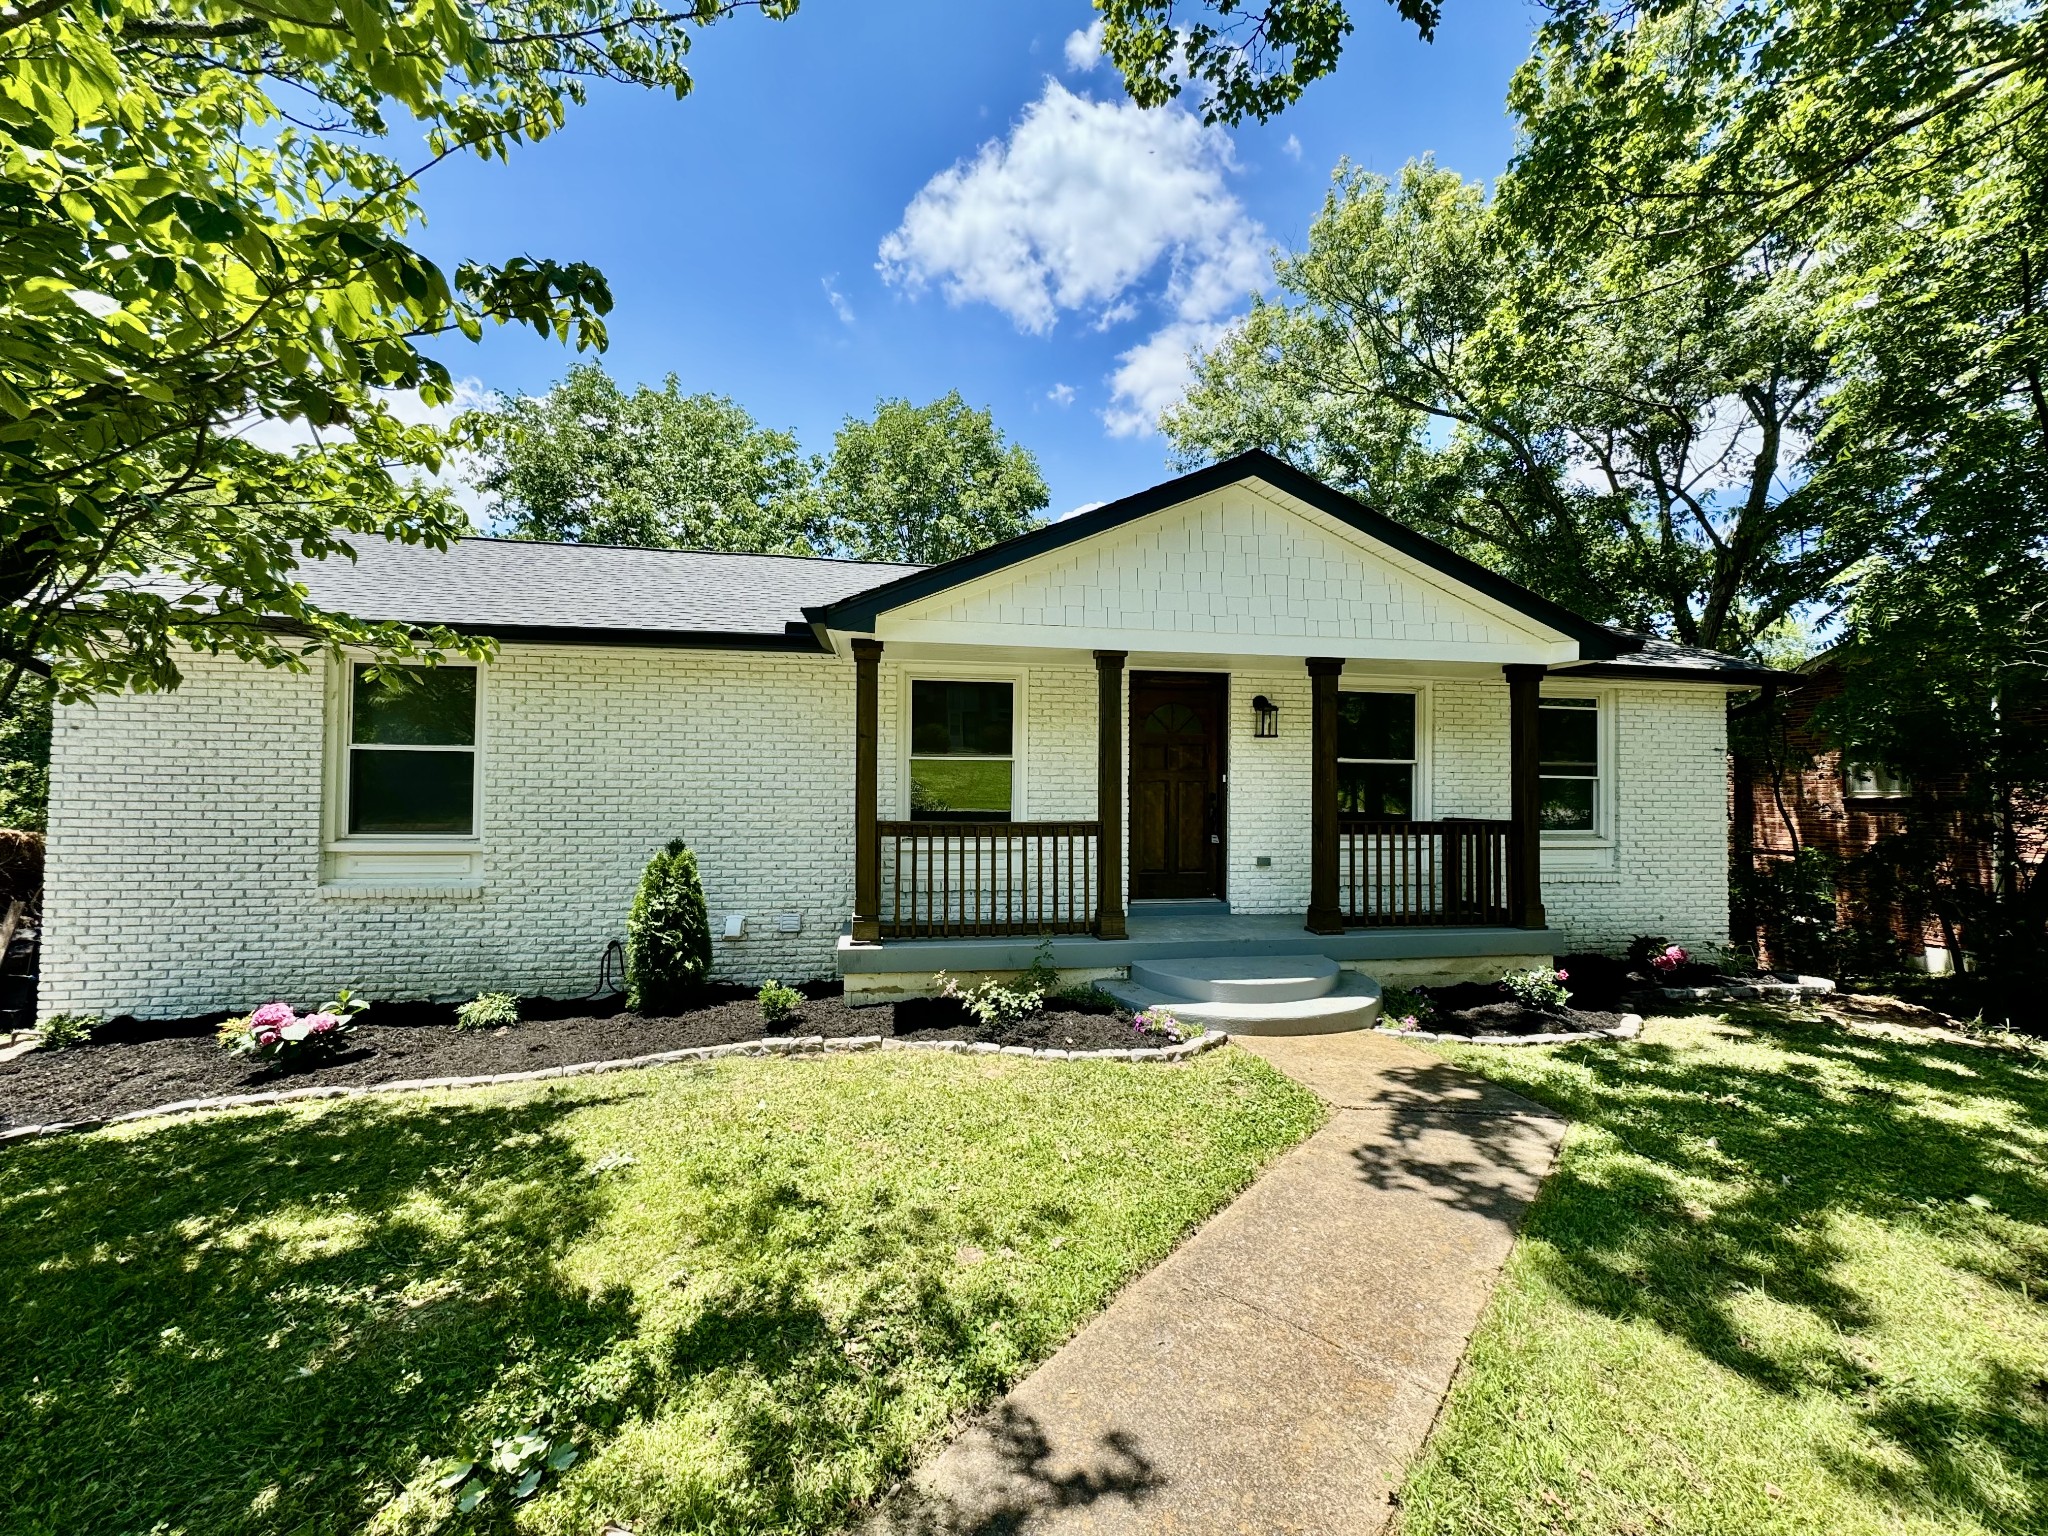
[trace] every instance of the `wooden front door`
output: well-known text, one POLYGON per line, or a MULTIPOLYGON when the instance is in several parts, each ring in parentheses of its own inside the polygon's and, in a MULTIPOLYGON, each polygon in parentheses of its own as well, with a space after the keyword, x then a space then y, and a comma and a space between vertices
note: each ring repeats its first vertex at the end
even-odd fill
POLYGON ((1223 896, 1224 746, 1227 678, 1217 674, 1132 673, 1130 688, 1130 895, 1134 900, 1223 896))

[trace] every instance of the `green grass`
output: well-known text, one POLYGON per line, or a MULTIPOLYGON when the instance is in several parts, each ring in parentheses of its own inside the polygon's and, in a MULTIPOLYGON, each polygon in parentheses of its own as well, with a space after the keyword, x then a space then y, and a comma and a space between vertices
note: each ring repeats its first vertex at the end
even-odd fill
POLYGON ((2048 1065, 2039 1053, 1876 1038, 1761 1011, 1653 1023, 1636 1044, 1504 1052, 1462 1047, 1444 1054, 1574 1117, 1558 1169, 1538 1199, 1436 1430, 1403 1490, 1403 1536, 1515 1533, 2039 1533, 2048 1530, 2048 1065))
POLYGON ((1175 1069, 890 1053, 802 1062, 749 1061, 593 1078, 549 1089, 366 1100, 199 1118, 5 1149, 0 1168, 0 1506, 8 1532, 402 1532, 438 1528, 451 1509, 430 1470, 439 1459, 537 1424, 573 1436, 584 1457, 513 1515, 488 1506, 445 1527, 591 1534, 613 1519, 636 1532, 828 1530, 928 1449, 956 1415, 990 1400, 1322 1117, 1317 1102, 1247 1054, 1224 1050, 1175 1069))

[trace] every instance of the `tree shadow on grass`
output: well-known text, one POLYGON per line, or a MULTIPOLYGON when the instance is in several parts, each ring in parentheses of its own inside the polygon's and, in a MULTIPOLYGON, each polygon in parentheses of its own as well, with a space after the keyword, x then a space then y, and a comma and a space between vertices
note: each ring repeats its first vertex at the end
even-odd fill
POLYGON ((1878 1453, 1830 1456, 1834 1474, 1882 1500, 1949 1514, 1964 1510, 1994 1529, 2048 1529, 2048 1388, 1990 1361, 1978 1380, 1933 1388, 1906 1375, 1891 1379, 1856 1347, 1855 1335, 1880 1324, 1886 1297, 1862 1291, 1843 1221, 1874 1223, 1894 1236, 1949 1241, 1953 1267, 1973 1271, 2042 1307, 2048 1254, 2048 1188, 2039 1159, 2048 1146, 2048 1074, 2037 1059, 1940 1040, 1904 1041, 1851 1035, 1832 1025, 1764 1009, 1736 1009, 1716 1034, 1779 1047, 1768 1065, 1655 1045, 1573 1047, 1559 1055, 1586 1074, 1533 1075, 1522 1091, 1611 1136, 1620 1155, 1568 1157, 1546 1186, 1526 1225, 1551 1282, 1577 1305, 1623 1320, 1649 1322, 1768 1392, 1790 1396, 1825 1394, 1848 1403, 1878 1453), (1760 1295, 1821 1325, 1760 1333, 1742 1309, 1760 1295))
MULTIPOLYGON (((0 1501, 9 1530, 356 1530, 431 1458, 462 1451, 540 1401, 570 1402, 584 1367, 636 1333, 630 1293, 589 1294, 560 1273, 559 1261, 600 1215, 602 1194, 560 1123, 587 1102, 540 1097, 510 1103, 357 1101, 305 1119, 272 1112, 174 1122, 133 1138, 87 1137, 20 1146, 0 1155, 0 1287, 0 1408, 10 1448, 0 1463, 0 1501)), ((607 1409, 586 1395, 573 1406, 586 1419, 607 1409)))

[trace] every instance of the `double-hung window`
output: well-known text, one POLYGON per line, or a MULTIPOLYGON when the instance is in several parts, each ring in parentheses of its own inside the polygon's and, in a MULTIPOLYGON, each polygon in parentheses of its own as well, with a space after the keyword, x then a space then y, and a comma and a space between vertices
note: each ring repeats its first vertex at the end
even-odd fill
POLYGON ((1012 819, 1014 790, 1014 685, 1007 681, 917 679, 911 682, 909 761, 910 812, 912 820, 967 820, 1006 821, 1012 819))
POLYGON ((353 664, 350 671, 349 728, 346 749, 346 805, 343 823, 348 836, 474 836, 476 821, 476 735, 477 668, 463 666, 405 667, 353 664))
POLYGON ((1589 697, 1544 697, 1539 701, 1538 724, 1540 795, 1539 823, 1542 831, 1596 835, 1604 831, 1599 700, 1589 697))
POLYGON ((1412 819, 1416 803, 1417 734, 1416 693, 1344 691, 1338 695, 1337 739, 1339 810, 1346 813, 1385 819, 1412 819))

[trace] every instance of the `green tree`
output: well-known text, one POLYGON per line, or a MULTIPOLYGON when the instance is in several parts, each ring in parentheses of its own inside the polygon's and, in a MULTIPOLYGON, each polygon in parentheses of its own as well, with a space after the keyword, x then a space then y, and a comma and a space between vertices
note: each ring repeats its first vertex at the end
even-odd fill
POLYGON ((1050 496, 1034 456, 1023 446, 1007 442, 987 411, 972 410, 955 391, 922 407, 900 398, 880 400, 872 420, 847 419, 836 434, 831 454, 819 464, 819 492, 835 546, 857 559, 937 564, 1035 528, 1050 496))
POLYGON ((46 825, 53 708, 51 688, 43 679, 29 678, 0 708, 0 828, 42 832, 46 825))
POLYGON ((577 365, 545 396, 500 400, 458 422, 458 432, 478 457, 471 481, 488 496, 506 531, 516 538, 718 550, 816 554, 822 542, 808 467, 792 434, 762 428, 732 399, 706 394, 684 395, 672 374, 659 391, 642 385, 628 394, 595 362, 577 365))
POLYGON ((1304 252, 1277 260, 1277 290, 1200 363, 1192 388, 1161 423, 1184 465, 1260 446, 1366 496, 1386 511, 1596 618, 1654 627, 1690 644, 1739 649, 1819 597, 1869 550, 1871 515, 1855 463, 1815 466, 1806 454, 1831 377, 1814 286, 1800 264, 1773 251, 1727 269, 1690 269, 1641 291, 1627 246, 1583 249, 1572 262, 1535 263, 1532 243, 1478 187, 1426 160, 1409 164, 1395 184, 1341 166, 1304 252))
MULTIPOLYGON (((1158 106, 1193 86, 1203 93, 1202 110, 1207 121, 1237 123, 1248 117, 1263 120, 1290 106, 1311 83, 1334 70, 1354 25, 1343 0, 1093 0, 1103 19, 1103 49, 1122 74, 1129 95, 1142 106, 1158 106)), ((1432 39, 1441 15, 1441 0, 1386 0, 1426 41, 1432 39)))
MULTIPOLYGON (((360 536, 442 544, 466 525, 453 502, 417 478, 439 467, 444 434, 399 420, 392 394, 409 390, 431 408, 450 400, 448 369, 421 347, 496 322, 522 323, 580 346, 601 345, 609 292, 593 267, 523 258, 444 271, 410 245, 419 176, 451 155, 501 156, 558 128, 594 78, 687 92, 689 32, 734 8, 721 0, 687 0, 672 12, 618 0, 273 5, 246 0, 36 0, 0 17, 0 582, 0 702, 26 672, 52 674, 60 695, 176 685, 178 655, 189 646, 295 667, 317 646, 345 641, 432 655, 456 637, 359 622, 311 605, 291 577, 295 559, 342 553, 360 536), (426 142, 414 164, 390 148, 394 121, 426 142)), ((787 15, 795 0, 757 0, 762 12, 787 15)))

